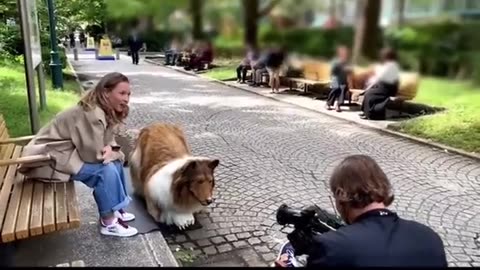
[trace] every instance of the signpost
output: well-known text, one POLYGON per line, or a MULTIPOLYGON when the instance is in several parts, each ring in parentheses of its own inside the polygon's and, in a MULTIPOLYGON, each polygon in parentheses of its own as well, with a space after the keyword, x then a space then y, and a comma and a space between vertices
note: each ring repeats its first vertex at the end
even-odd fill
POLYGON ((85 50, 88 51, 94 51, 96 50, 94 38, 89 36, 87 39, 87 45, 85 50))
POLYGON ((28 97, 30 120, 31 130, 34 135, 39 130, 40 126, 39 115, 36 102, 35 81, 35 71, 38 75, 40 103, 40 109, 46 108, 45 87, 42 64, 40 39, 40 35, 38 25, 38 20, 36 6, 36 1, 26 0, 17 0, 18 7, 21 19, 21 27, 24 44, 24 59, 25 71, 28 97))
POLYGON ((111 42, 109 38, 105 36, 105 37, 100 40, 100 44, 98 54, 97 60, 115 60, 114 54, 112 50, 112 47, 111 42))

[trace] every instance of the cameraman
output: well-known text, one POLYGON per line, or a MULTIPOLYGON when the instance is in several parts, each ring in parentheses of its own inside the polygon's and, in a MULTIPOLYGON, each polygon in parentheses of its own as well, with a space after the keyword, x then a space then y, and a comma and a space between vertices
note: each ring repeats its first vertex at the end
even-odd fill
MULTIPOLYGON (((355 155, 346 158, 335 169, 330 179, 330 189, 334 196, 337 209, 347 225, 337 230, 313 236, 313 241, 308 253, 307 266, 319 267, 324 266, 348 266, 352 267, 379 266, 401 266, 448 267, 443 243, 439 235, 430 228, 417 222, 403 219, 387 208, 392 202, 394 197, 391 193, 391 185, 385 174, 379 166, 372 158, 362 155, 355 155)), ((282 247, 280 255, 276 262, 277 266, 288 267, 296 265, 296 259, 292 256, 293 248, 289 243, 282 247)))

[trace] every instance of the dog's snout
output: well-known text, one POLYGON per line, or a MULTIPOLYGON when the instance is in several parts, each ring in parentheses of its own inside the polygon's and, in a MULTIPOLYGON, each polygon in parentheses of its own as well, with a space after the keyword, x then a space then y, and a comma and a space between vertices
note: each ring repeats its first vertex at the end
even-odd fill
POLYGON ((212 204, 215 200, 214 198, 208 198, 206 201, 208 205, 212 204))

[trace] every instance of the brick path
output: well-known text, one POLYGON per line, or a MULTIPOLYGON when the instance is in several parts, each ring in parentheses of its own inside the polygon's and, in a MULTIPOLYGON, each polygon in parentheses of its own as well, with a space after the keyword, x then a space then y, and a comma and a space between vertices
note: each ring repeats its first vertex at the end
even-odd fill
POLYGON ((128 127, 138 129, 148 124, 159 121, 178 123, 183 125, 194 153, 220 158, 221 164, 217 172, 217 199, 207 212, 197 216, 204 228, 177 235, 165 235, 172 250, 176 251, 181 261, 197 265, 234 265, 265 266, 274 259, 278 246, 286 238, 275 221, 275 211, 282 202, 298 207, 314 203, 331 210, 326 183, 334 166, 347 155, 360 153, 370 155, 378 161, 393 183, 396 195, 396 200, 393 207, 401 216, 428 224, 441 234, 447 248, 448 259, 451 265, 466 266, 480 266, 480 251, 475 240, 480 230, 480 197, 478 193, 480 178, 480 165, 477 161, 359 127, 344 121, 210 82, 203 79, 145 63, 136 66, 130 65, 128 59, 116 63, 82 62, 78 68, 81 72, 90 70, 94 75, 103 70, 123 71, 132 79, 133 91, 131 101, 132 109, 128 127))

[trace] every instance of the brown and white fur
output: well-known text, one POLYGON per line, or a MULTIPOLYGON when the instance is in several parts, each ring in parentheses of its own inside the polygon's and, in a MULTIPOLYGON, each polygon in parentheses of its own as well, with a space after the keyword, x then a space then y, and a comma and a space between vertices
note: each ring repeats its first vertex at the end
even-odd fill
POLYGON ((141 130, 134 148, 130 157, 130 168, 133 190, 139 195, 145 199, 148 212, 156 221, 170 225, 174 224, 182 230, 195 223, 194 214, 213 202, 213 192, 215 184, 214 171, 220 160, 203 157, 193 156, 187 143, 183 132, 179 127, 169 124, 153 124, 141 130))

